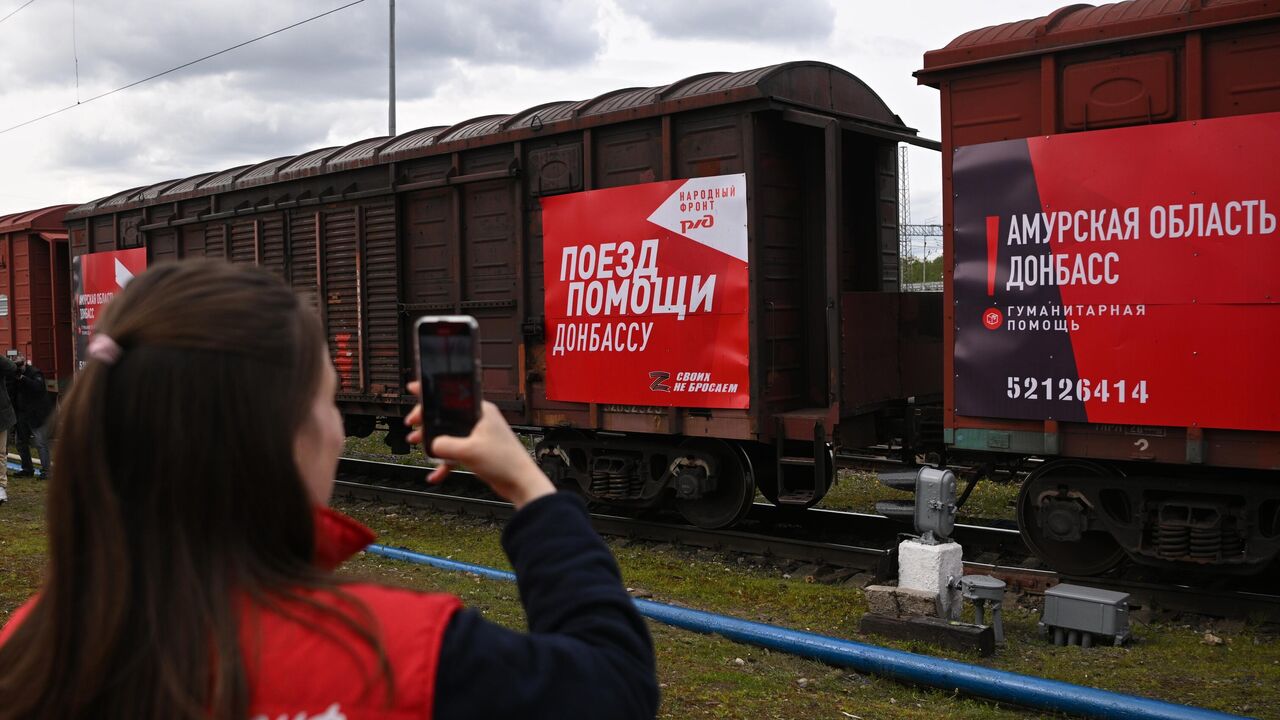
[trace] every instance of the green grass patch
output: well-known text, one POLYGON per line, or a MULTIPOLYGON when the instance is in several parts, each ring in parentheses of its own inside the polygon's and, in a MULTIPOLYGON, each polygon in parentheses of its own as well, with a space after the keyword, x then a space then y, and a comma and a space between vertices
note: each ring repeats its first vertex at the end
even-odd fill
POLYGON ((15 609, 35 592, 41 580, 46 552, 44 481, 31 478, 15 478, 11 470, 8 481, 8 502, 0 506, 0 624, 4 623, 15 609))
POLYGON ((379 430, 364 438, 352 437, 347 437, 344 448, 344 455, 351 458, 409 465, 429 466, 431 463, 427 459, 421 444, 411 445, 409 454, 393 455, 389 446, 385 443, 386 431, 379 430))
MULTIPOLYGON (((819 504, 822 508, 872 513, 877 500, 912 500, 915 493, 892 489, 880 483, 874 472, 847 470, 840 470, 836 482, 819 504)), ((1019 484, 982 479, 957 514, 960 519, 967 521, 1014 521, 1016 516, 1016 502, 1019 490, 1019 484)), ((961 482, 960 492, 965 488, 961 482)))
MULTIPOLYGON (((1136 625, 1134 643, 1128 647, 1056 648, 1038 634, 1038 598, 1009 599, 1004 616, 1008 644, 996 657, 983 660, 921 644, 858 637, 857 624, 866 607, 860 588, 822 584, 803 577, 784 577, 782 569, 762 559, 610 538, 629 587, 656 600, 943 657, 1095 687, 1250 715, 1280 717, 1280 638, 1241 623, 1136 625), (1207 630, 1227 641, 1217 647, 1203 642, 1207 630)), ((663 717, 846 717, 933 717, 994 718, 1027 716, 1024 712, 902 685, 722 640, 651 624, 658 644, 660 676, 664 685, 663 717)), ((498 526, 488 521, 366 503, 343 503, 341 508, 371 525, 388 545, 401 545, 421 552, 508 569, 498 544, 498 526)), ((431 570, 432 582, 413 586, 460 591, 465 601, 482 603, 497 621, 523 628, 523 618, 507 584, 431 570)), ((399 565, 386 560, 363 558, 350 566, 357 573, 372 563, 382 568, 399 565)))
MULTIPOLYGON (((343 455, 349 458, 428 467, 435 465, 433 461, 429 461, 421 444, 411 445, 409 454, 392 454, 390 447, 385 443, 386 431, 377 430, 365 438, 348 437, 345 443, 343 455)), ((535 443, 535 439, 524 435, 517 435, 532 454, 535 443)))

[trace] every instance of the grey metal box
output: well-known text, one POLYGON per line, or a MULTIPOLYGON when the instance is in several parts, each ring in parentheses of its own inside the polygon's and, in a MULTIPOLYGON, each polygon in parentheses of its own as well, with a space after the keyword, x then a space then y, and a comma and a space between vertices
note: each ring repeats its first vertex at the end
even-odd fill
POLYGON ((917 470, 879 472, 879 479, 886 486, 901 490, 914 490, 915 496, 913 500, 892 500, 878 501, 875 505, 877 512, 887 516, 901 519, 912 518, 916 532, 921 533, 921 539, 929 545, 948 540, 954 529, 957 497, 957 479, 953 471, 925 466, 917 470))
POLYGON ((1129 594, 1069 584, 1059 584, 1045 592, 1045 608, 1040 624, 1046 631, 1060 631, 1112 638, 1117 646, 1129 638, 1128 608, 1129 594))
POLYGON ((922 467, 917 477, 914 519, 917 532, 930 533, 941 539, 949 538, 954 528, 957 479, 951 470, 922 467))

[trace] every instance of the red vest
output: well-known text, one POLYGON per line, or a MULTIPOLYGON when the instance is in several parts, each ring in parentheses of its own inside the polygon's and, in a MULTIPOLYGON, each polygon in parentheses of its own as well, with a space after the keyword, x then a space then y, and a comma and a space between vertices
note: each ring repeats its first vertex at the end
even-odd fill
MULTIPOLYGON (((386 707, 386 686, 374 652, 345 625, 302 603, 288 603, 284 609, 310 626, 323 629, 323 633, 245 602, 241 616, 240 637, 251 691, 250 712, 251 720, 360 720, 366 718, 431 718, 438 662, 445 628, 461 604, 458 598, 443 594, 429 594, 370 584, 348 584, 342 590, 362 602, 374 620, 391 667, 395 688, 392 706, 386 707)), ((316 513, 317 538, 316 563, 329 570, 362 549, 376 537, 354 519, 324 508, 316 513)), ((0 635, 2 645, 37 600, 33 598, 16 611, 0 635)), ((361 617, 329 593, 314 593, 325 605, 345 610, 353 617, 361 617)))

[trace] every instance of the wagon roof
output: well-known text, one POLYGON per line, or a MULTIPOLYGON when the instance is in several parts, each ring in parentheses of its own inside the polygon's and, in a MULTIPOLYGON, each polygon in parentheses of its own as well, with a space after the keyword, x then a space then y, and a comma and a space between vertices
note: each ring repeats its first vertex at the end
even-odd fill
POLYGON ((1280 6, 1272 0, 1128 0, 1099 6, 1084 4, 1068 5, 1042 17, 997 25, 970 31, 956 38, 944 48, 927 52, 924 56, 924 68, 914 74, 922 84, 937 85, 941 71, 1048 53, 1059 50, 1183 32, 1268 17, 1280 17, 1280 6))
POLYGON ((0 234, 14 232, 23 230, 60 232, 64 230, 62 222, 65 214, 76 205, 65 204, 0 216, 0 234))
POLYGON ((584 100, 546 103, 509 115, 489 115, 446 126, 415 129, 393 137, 370 138, 342 147, 327 148, 268 161, 132 189, 79 206, 66 215, 72 219, 311 176, 568 131, 576 129, 706 107, 760 99, 771 99, 848 117, 907 136, 916 136, 870 87, 849 72, 822 62, 798 61, 733 73, 719 72, 698 74, 661 87, 621 89, 584 100))

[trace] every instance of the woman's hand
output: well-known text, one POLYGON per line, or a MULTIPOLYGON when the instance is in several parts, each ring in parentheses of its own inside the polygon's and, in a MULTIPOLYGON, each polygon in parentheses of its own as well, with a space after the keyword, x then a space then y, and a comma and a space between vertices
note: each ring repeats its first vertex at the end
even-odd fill
MULTIPOLYGON (((517 510, 536 498, 555 492, 554 485, 538 467, 524 446, 512 431, 496 406, 484 400, 480 419, 468 437, 437 436, 428 450, 428 455, 444 461, 428 475, 428 483, 435 484, 442 482, 454 465, 464 465, 498 494, 514 504, 517 510)), ((422 407, 420 402, 405 419, 405 424, 414 428, 407 436, 408 443, 422 443, 422 407)), ((418 398, 422 396, 419 382, 410 382, 407 389, 418 398)))

